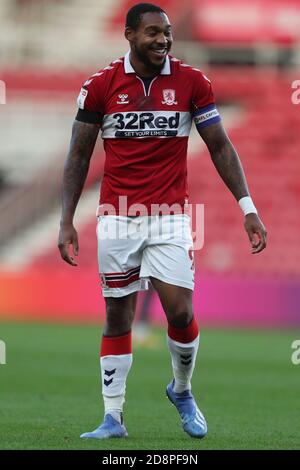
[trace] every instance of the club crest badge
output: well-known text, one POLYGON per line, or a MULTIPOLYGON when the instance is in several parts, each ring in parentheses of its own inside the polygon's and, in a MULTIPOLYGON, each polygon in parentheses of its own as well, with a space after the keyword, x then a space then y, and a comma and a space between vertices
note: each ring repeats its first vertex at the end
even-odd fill
POLYGON ((169 106, 176 105, 177 105, 177 101, 175 99, 175 90, 171 89, 164 89, 163 92, 163 99, 162 104, 165 104, 169 106))

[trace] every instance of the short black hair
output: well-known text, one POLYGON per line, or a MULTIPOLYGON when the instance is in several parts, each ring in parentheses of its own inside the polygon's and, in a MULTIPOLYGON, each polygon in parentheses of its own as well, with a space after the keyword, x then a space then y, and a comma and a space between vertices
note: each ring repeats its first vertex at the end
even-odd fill
POLYGON ((126 27, 129 27, 136 31, 138 28, 142 19, 142 16, 146 13, 150 12, 157 13, 166 13, 162 8, 156 5, 149 3, 141 3, 134 5, 128 12, 126 18, 126 27))

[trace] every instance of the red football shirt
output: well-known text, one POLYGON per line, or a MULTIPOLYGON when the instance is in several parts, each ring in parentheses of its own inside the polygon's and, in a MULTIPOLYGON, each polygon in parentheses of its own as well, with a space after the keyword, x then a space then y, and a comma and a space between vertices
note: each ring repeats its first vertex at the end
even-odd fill
POLYGON ((115 61, 89 78, 84 84, 78 98, 79 111, 76 119, 86 122, 101 122, 102 135, 106 157, 100 197, 100 208, 109 205, 114 208, 116 214, 125 214, 128 207, 139 204, 139 213, 145 206, 148 215, 155 212, 157 205, 176 205, 183 209, 188 200, 187 179, 187 149, 188 139, 193 117, 198 127, 204 127, 219 121, 220 117, 214 103, 214 98, 210 81, 201 71, 185 64, 169 55, 160 74, 153 78, 147 90, 143 81, 136 73, 130 63, 129 51, 125 57, 115 61), (120 207, 120 196, 124 197, 120 207), (123 205, 125 199, 128 205, 123 205))

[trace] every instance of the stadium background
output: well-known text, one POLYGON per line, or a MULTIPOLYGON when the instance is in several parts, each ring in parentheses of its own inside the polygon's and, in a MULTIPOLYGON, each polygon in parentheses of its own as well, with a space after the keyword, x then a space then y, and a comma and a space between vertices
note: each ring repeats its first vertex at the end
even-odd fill
MULTIPOLYGON (((189 182, 191 201, 205 204, 205 248, 196 253, 196 273, 195 310, 201 326, 215 346, 232 345, 232 357, 242 353, 233 347, 258 344, 262 334, 272 335, 272 359, 282 361, 282 371, 290 370, 286 388, 299 388, 297 367, 291 365, 291 341, 299 337, 300 317, 300 222, 299 213, 300 191, 299 175, 300 165, 300 94, 295 81, 300 79, 300 0, 281 0, 162 0, 156 3, 166 9, 174 26, 174 55, 200 68, 212 79, 215 93, 228 132, 243 161, 253 197, 268 231, 268 249, 253 257, 242 226, 243 218, 236 203, 219 178, 201 141, 193 130, 189 148, 189 182), (232 328, 243 328, 235 334, 229 332, 232 328), (253 341, 250 336, 262 328, 253 341)), ((74 269, 61 261, 56 246, 60 212, 60 188, 63 163, 67 152, 72 122, 76 112, 76 99, 82 82, 91 74, 125 53, 128 48, 123 35, 123 21, 128 7, 137 2, 122 0, 0 0, 0 79, 6 84, 6 103, 0 105, 0 337, 7 344, 7 357, 14 356, 17 363, 32 338, 37 356, 56 326, 58 332, 66 322, 65 335, 79 324, 82 331, 96 331, 95 325, 104 318, 104 302, 100 296, 96 257, 95 212, 104 160, 101 142, 97 144, 90 171, 76 217, 80 245, 79 268, 74 269), (83 330, 86 324, 91 324, 91 330, 83 330), (24 341, 24 350, 17 347, 24 341), (45 340, 37 341, 36 334, 45 340)), ((152 324, 161 325, 165 321, 155 294, 146 299, 141 296, 137 316, 147 307, 152 324)), ((261 342, 261 358, 265 358, 270 344, 261 342)), ((0 369, 2 375, 12 367, 8 364, 0 369)), ((10 385, 1 390, 11 393, 10 385)))

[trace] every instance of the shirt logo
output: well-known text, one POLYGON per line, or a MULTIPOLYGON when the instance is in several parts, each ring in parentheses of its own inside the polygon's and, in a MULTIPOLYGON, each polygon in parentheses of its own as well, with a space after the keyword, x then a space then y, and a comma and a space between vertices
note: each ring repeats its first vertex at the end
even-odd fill
POLYGON ((118 97, 120 101, 117 101, 117 104, 128 104, 129 102, 128 98, 128 94, 119 94, 118 97))
POLYGON ((150 112, 141 112, 137 113, 133 112, 125 113, 117 113, 112 115, 114 122, 115 138, 122 138, 147 137, 175 137, 177 136, 180 123, 180 112, 173 113, 169 111, 164 113, 168 115, 150 112))
POLYGON ((165 104, 169 106, 176 105, 177 105, 177 101, 175 101, 175 90, 171 89, 164 89, 163 92, 163 99, 162 104, 165 104))

